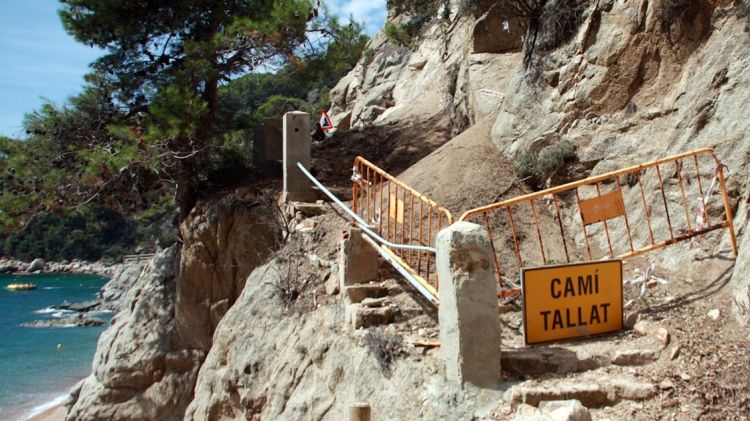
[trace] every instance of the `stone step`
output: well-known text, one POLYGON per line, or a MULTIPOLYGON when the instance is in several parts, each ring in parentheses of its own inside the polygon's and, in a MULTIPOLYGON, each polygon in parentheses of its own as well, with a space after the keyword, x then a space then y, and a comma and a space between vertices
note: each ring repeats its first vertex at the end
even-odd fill
POLYGON ((354 330, 393 323, 398 313, 398 308, 394 306, 390 305, 379 307, 368 307, 358 303, 346 305, 346 322, 351 324, 354 330))
POLYGON ((660 350, 650 349, 637 349, 617 350, 612 354, 607 353, 597 354, 590 354, 575 351, 560 347, 551 347, 539 349, 517 349, 503 350, 501 360, 503 370, 512 376, 537 376, 550 373, 563 374, 593 370, 611 365, 626 366, 640 366, 652 363, 660 357, 660 350))
POLYGON ((348 286, 344 288, 345 295, 349 302, 354 303, 359 303, 368 298, 381 298, 389 295, 389 289, 381 284, 371 283, 369 284, 360 284, 348 286))
POLYGON ((543 401, 569 400, 574 399, 579 401, 585 406, 591 408, 597 408, 614 405, 622 400, 643 400, 654 396, 657 388, 652 384, 626 378, 615 378, 613 379, 595 379, 579 380, 567 379, 551 382, 546 382, 544 386, 523 384, 514 386, 505 393, 505 398, 511 403, 512 408, 522 404, 537 406, 543 401))

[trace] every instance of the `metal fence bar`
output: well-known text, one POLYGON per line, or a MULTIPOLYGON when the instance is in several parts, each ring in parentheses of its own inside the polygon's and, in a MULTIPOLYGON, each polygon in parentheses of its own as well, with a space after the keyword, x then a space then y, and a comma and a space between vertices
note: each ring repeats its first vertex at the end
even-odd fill
MULTIPOLYGON (((453 222, 451 213, 447 210, 360 156, 354 160, 353 193, 353 209, 355 213, 370 223, 372 228, 383 238, 392 243, 421 245, 434 249, 437 232, 453 222), (419 203, 419 210, 415 209, 419 203)), ((432 253, 401 247, 393 250, 398 260, 413 269, 433 287, 437 288, 437 282, 432 253)))
MULTIPOLYGON (((651 242, 652 245, 655 244, 655 239, 651 223, 650 215, 650 211, 646 199, 645 194, 641 177, 641 172, 640 169, 637 173, 637 182, 639 186, 640 191, 644 210, 644 214, 646 218, 647 223, 651 242)), ((697 163, 697 156, 696 158, 696 165, 697 163)))
MULTIPOLYGON (((552 194, 553 201, 555 206, 556 216, 560 230, 561 236, 562 241, 567 262, 570 263, 570 257, 567 245, 566 237, 559 205, 556 194, 552 194)), ((491 233, 490 236, 491 238, 491 233)))
POLYGON ((723 169, 724 165, 719 163, 717 171, 718 173, 721 188, 724 207, 725 208, 726 220, 723 224, 728 228, 734 254, 737 256, 738 252, 737 245, 737 241, 733 226, 733 219, 731 205, 729 202, 729 196, 727 190, 723 169))
POLYGON ((668 225, 671 239, 674 239, 674 234, 670 216, 669 211, 668 202, 667 204, 666 194, 664 190, 664 182, 661 173, 659 164, 655 164, 655 168, 658 176, 661 195, 664 204, 666 219, 668 225))
MULTIPOLYGON (((632 235, 630 227, 630 225, 627 214, 624 215, 626 228, 628 235, 628 239, 631 252, 635 250, 634 248, 632 235)), ((622 186, 619 174, 615 177, 617 185, 617 190, 622 194, 622 186)))
MULTIPOLYGON (((513 246, 519 269, 526 265, 545 264, 560 258, 563 251, 568 262, 587 256, 588 260, 610 256, 625 259, 682 242, 718 229, 726 228, 730 236, 733 252, 737 253, 736 238, 733 226, 732 212, 721 162, 709 147, 668 157, 558 186, 467 211, 460 217, 462 221, 480 217, 492 239, 496 270, 511 270, 499 255, 513 246), (711 223, 707 204, 717 180, 720 187, 724 208, 720 223, 711 223), (701 200, 696 212, 702 212, 706 223, 692 224, 690 204, 695 200, 701 200), (704 190, 701 177, 709 171, 701 169, 701 165, 715 167, 711 188, 704 190), (697 187, 693 183, 690 174, 683 174, 685 158, 693 160, 696 169, 697 187), (573 194, 573 208, 567 208, 564 215, 557 197, 565 193, 573 194), (542 238, 541 232, 559 231, 562 247, 554 244, 555 237, 542 238), (499 226, 505 222, 492 218, 494 212, 506 212, 510 228, 499 226), (665 178, 661 171, 668 165, 675 165, 676 172, 665 178), (552 199, 548 206, 536 206, 535 201, 542 200, 551 195, 552 199), (580 224, 564 224, 563 217, 580 219, 580 224), (684 222, 676 208, 682 206, 685 217, 684 222), (658 220, 665 228, 654 232, 658 220), (647 172, 655 173, 653 177, 643 178, 647 172), (645 222, 649 230, 637 228, 645 222), (513 211, 512 206, 520 206, 521 210, 513 211), (537 244, 540 255, 533 252, 537 244), (650 208, 650 203, 656 206, 656 211, 650 208), (664 212, 657 210, 664 205, 664 212)), ((502 279, 508 273, 499 273, 497 278, 502 279)), ((714 209, 714 219, 718 212, 714 209)))
POLYGON ((421 253, 423 252, 436 253, 436 249, 422 246, 400 245, 391 243, 384 239, 370 228, 370 225, 345 204, 313 176, 301 163, 297 163, 298 168, 325 194, 341 209, 351 217, 364 232, 363 238, 395 268, 419 292, 432 303, 438 305, 438 296, 437 289, 430 285, 412 269, 402 261, 393 253, 392 248, 405 248, 411 250, 417 250, 421 253))

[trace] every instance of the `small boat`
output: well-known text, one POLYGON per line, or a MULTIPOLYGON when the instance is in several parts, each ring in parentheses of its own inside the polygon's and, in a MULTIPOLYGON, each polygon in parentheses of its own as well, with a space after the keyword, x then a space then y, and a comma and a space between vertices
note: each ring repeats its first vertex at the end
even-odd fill
POLYGON ((11 291, 15 291, 32 290, 37 289, 37 285, 32 283, 15 283, 7 285, 6 289, 10 290, 11 291))

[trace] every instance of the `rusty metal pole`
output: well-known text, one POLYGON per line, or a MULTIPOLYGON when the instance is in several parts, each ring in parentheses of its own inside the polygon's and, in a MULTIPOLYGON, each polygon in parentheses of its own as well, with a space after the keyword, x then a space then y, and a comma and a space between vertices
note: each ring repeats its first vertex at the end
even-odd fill
POLYGON ((718 170, 717 169, 721 188, 722 192, 722 197, 726 215, 726 220, 724 224, 727 228, 729 232, 731 241, 732 248, 735 256, 738 256, 738 252, 736 236, 734 231, 732 209, 725 181, 725 177, 723 171, 723 164, 719 163, 718 170))
POLYGON ((357 403, 350 407, 350 421, 371 421, 371 407, 366 403, 357 403))

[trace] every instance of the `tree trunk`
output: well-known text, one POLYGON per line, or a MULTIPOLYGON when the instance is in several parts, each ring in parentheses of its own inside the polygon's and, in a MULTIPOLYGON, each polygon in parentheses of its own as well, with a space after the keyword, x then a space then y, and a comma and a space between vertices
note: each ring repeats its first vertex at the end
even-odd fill
MULTIPOLYGON (((205 150, 185 151, 192 156, 185 159, 179 159, 177 163, 177 201, 180 213, 180 220, 185 219, 202 195, 199 170, 208 164, 205 150)), ((218 80, 211 79, 206 81, 202 99, 208 103, 208 112, 202 117, 195 134, 197 145, 206 146, 210 144, 213 136, 213 126, 217 104, 218 80)), ((181 144, 188 144, 187 140, 181 144)))
POLYGON ((176 201, 179 207, 180 221, 184 220, 189 214, 197 202, 199 195, 199 186, 194 157, 177 160, 177 193, 176 201))

